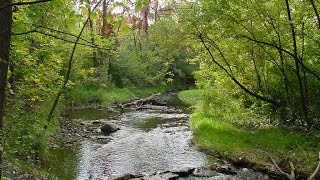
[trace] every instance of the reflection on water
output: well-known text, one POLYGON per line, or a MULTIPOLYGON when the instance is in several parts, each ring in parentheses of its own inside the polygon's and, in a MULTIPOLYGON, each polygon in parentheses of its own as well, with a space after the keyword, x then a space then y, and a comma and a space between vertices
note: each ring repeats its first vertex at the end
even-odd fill
POLYGON ((81 146, 81 160, 79 164, 77 179, 109 179, 110 177, 129 173, 135 174, 144 173, 151 174, 158 171, 171 170, 178 170, 189 167, 199 167, 205 165, 206 162, 204 154, 195 150, 190 144, 192 133, 187 126, 188 122, 188 115, 176 110, 176 114, 173 108, 167 111, 152 110, 134 111, 121 114, 115 122, 120 126, 120 130, 110 136, 111 140, 107 144, 102 144, 92 140, 84 141, 81 146))
MULTIPOLYGON (((149 107, 140 111, 113 112, 102 110, 88 109, 72 111, 67 113, 65 120, 77 128, 78 131, 85 131, 85 136, 79 146, 74 146, 75 150, 71 148, 60 148, 50 153, 53 155, 49 163, 58 164, 52 171, 57 172, 59 179, 75 179, 79 180, 98 179, 109 179, 112 177, 129 173, 149 175, 161 171, 177 171, 188 168, 204 167, 207 163, 206 156, 201 152, 197 151, 191 144, 192 133, 188 125, 189 114, 182 111, 183 105, 177 101, 173 100, 176 108, 159 106, 157 107, 149 107), (120 130, 108 136, 103 136, 98 130, 103 124, 108 122, 112 122, 118 126, 120 130)), ((238 180, 242 179, 253 180, 261 179, 265 180, 269 179, 268 176, 244 168, 237 170, 236 176, 227 175, 209 171, 216 174, 208 177, 191 176, 180 179, 227 179, 238 180)))

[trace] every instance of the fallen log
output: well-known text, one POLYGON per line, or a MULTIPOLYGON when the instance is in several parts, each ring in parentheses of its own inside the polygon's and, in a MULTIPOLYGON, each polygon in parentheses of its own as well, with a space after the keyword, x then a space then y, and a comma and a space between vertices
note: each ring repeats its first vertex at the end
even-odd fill
POLYGON ((158 94, 154 94, 146 98, 142 99, 135 99, 129 102, 122 104, 121 104, 117 106, 123 109, 128 108, 134 108, 138 109, 142 107, 140 106, 147 105, 153 105, 164 106, 167 104, 158 101, 157 98, 160 94, 161 95, 159 92, 158 94))

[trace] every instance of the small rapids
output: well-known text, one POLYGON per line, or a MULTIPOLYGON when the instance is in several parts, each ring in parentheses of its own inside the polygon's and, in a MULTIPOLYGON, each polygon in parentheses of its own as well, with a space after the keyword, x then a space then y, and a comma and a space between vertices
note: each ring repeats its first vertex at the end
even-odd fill
POLYGON ((189 115, 182 106, 176 105, 163 106, 145 105, 143 108, 123 111, 102 109, 101 110, 93 109, 76 110, 68 113, 69 121, 76 125, 78 131, 82 131, 82 136, 78 150, 78 160, 75 178, 77 180, 107 180, 116 178, 121 179, 146 179, 155 180, 175 179, 204 180, 208 179, 215 180, 223 180, 227 179, 236 180, 244 179, 249 180, 270 180, 269 176, 245 168, 237 169, 232 169, 233 174, 229 173, 225 174, 210 170, 206 167, 209 161, 206 155, 195 148, 191 142, 192 136, 192 132, 189 126, 189 115), (106 123, 111 123, 117 126, 120 130, 106 136, 101 133, 100 128, 106 123), (125 175, 130 175, 130 178, 125 175))
POLYGON ((127 112, 120 114, 117 118, 111 121, 119 126, 120 130, 109 136, 106 143, 100 143, 94 140, 86 140, 81 145, 81 159, 79 164, 77 180, 92 179, 106 179, 128 173, 135 174, 152 174, 161 171, 177 171, 181 169, 193 167, 200 167, 206 165, 206 159, 204 154, 196 150, 191 144, 192 133, 188 126, 188 120, 189 116, 178 110, 170 109, 164 110, 147 110, 127 112))

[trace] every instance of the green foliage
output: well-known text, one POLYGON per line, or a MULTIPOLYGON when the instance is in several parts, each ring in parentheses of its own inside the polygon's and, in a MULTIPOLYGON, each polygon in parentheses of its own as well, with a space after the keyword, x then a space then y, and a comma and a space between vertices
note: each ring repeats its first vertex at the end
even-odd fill
POLYGON ((148 37, 139 30, 133 30, 132 32, 124 33, 119 41, 120 45, 117 50, 115 57, 111 57, 108 63, 109 72, 109 76, 111 80, 115 85, 120 87, 128 85, 133 85, 139 87, 150 86, 158 84, 164 84, 173 81, 180 81, 189 84, 193 84, 193 78, 192 73, 196 66, 188 64, 188 59, 193 55, 193 51, 186 51, 190 46, 187 42, 183 40, 184 34, 177 25, 170 19, 163 19, 165 20, 160 20, 155 24, 151 25, 148 31, 148 37))
MULTIPOLYGON (((272 109, 264 108, 276 116, 281 124, 288 126, 317 126, 319 117, 315 110, 319 105, 318 97, 319 81, 319 70, 317 58, 319 53, 317 41, 319 32, 312 7, 308 1, 288 1, 293 21, 289 21, 288 14, 285 1, 261 1, 257 2, 249 1, 207 1, 187 2, 179 17, 185 29, 195 36, 188 36, 198 53, 191 61, 200 63, 200 70, 195 73, 198 87, 215 88, 217 84, 234 93, 242 96, 245 88, 253 94, 279 102, 282 105, 275 105, 272 109), (233 85, 236 79, 242 85, 241 90, 233 85), (199 41, 200 34, 204 42, 199 41), (292 33, 292 27, 295 33, 292 33)), ((253 105, 258 100, 251 100, 253 105)))
MULTIPOLYGON (((33 6, 20 6, 15 9, 13 27, 13 33, 18 35, 14 35, 11 42, 12 46, 10 67, 8 76, 6 112, 4 120, 4 160, 14 166, 17 166, 18 173, 28 172, 30 173, 47 175, 47 173, 42 171, 41 165, 47 160, 49 154, 48 150, 51 135, 59 130, 59 112, 58 110, 51 122, 47 121, 47 117, 49 113, 54 97, 60 89, 64 79, 64 71, 69 55, 70 43, 51 37, 55 36, 66 40, 73 41, 74 37, 57 31, 76 33, 79 29, 75 26, 80 20, 73 9, 74 4, 70 1, 58 0, 33 6), (24 33, 35 29, 37 32, 24 33)), ((61 104, 58 109, 62 108, 61 104)))
POLYGON ((229 97, 223 93, 219 93, 211 89, 210 91, 206 90, 191 90, 179 92, 179 98, 187 103, 194 104, 198 104, 196 111, 191 115, 190 124, 194 132, 194 142, 202 149, 214 152, 224 157, 235 160, 245 157, 251 162, 255 163, 257 167, 270 168, 272 165, 269 160, 269 156, 279 159, 294 162, 299 170, 309 172, 313 171, 313 166, 309 163, 313 161, 314 157, 317 153, 319 146, 318 142, 315 145, 316 138, 311 139, 302 132, 295 132, 270 125, 271 124, 262 123, 260 119, 248 109, 243 108, 236 99, 229 97))

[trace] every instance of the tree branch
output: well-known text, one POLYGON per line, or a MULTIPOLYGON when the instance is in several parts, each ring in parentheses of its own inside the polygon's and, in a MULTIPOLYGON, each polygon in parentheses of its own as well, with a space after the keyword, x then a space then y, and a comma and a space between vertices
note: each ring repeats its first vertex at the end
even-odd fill
POLYGON ((8 7, 12 6, 27 5, 42 3, 51 1, 53 0, 39 0, 35 1, 23 2, 18 2, 5 5, 1 7, 0 6, 0 10, 1 10, 8 7))
MULTIPOLYGON (((65 39, 61 37, 51 34, 37 30, 38 28, 42 28, 44 27, 39 27, 32 30, 26 32, 18 33, 13 33, 12 36, 15 36, 28 34, 33 33, 38 33, 47 36, 63 41, 67 43, 73 43, 71 44, 77 43, 71 40, 65 39)), ((90 47, 100 49, 107 50, 111 50, 107 48, 102 48, 95 44, 93 44, 90 42, 82 38, 79 38, 82 40, 88 43, 83 43, 77 42, 78 45, 81 45, 90 47)), ((76 36, 70 33, 60 31, 52 29, 53 31, 70 35, 76 37, 76 36)), ((47 28, 45 29, 49 29, 51 28, 47 28)))
POLYGON ((50 111, 47 118, 47 121, 49 121, 52 119, 53 115, 54 112, 59 101, 60 97, 65 89, 67 88, 67 84, 69 81, 72 69, 72 65, 74 60, 74 56, 75 54, 76 48, 84 30, 86 26, 90 19, 90 16, 102 1, 103 0, 100 0, 93 8, 91 12, 90 12, 79 33, 74 44, 69 60, 67 70, 67 72, 65 76, 64 82, 62 86, 60 91, 57 94, 54 101, 50 111))
MULTIPOLYGON (((238 37, 246 38, 247 39, 254 42, 265 45, 275 48, 289 55, 294 58, 295 58, 295 55, 289 51, 274 44, 267 42, 262 41, 255 39, 249 37, 245 35, 239 35, 238 37)), ((315 72, 309 68, 303 63, 302 63, 300 59, 299 61, 298 62, 301 66, 304 69, 309 73, 313 75, 319 82, 320 80, 320 76, 315 72)), ((299 57, 297 58, 301 59, 299 57)))
MULTIPOLYGON (((47 27, 41 26, 37 26, 40 28, 46 29, 50 31, 52 31, 58 33, 69 35, 74 37, 77 38, 77 35, 67 32, 62 31, 47 27)), ((80 39, 86 42, 87 43, 91 44, 93 43, 85 39, 80 37, 80 39)), ((95 45, 94 43, 93 45, 95 45)))
POLYGON ((209 54, 213 62, 229 76, 234 83, 235 83, 243 90, 248 94, 258 99, 274 105, 277 106, 281 106, 281 102, 279 101, 274 100, 264 96, 261 96, 253 92, 247 88, 234 77, 228 70, 217 61, 216 60, 209 48, 206 44, 202 35, 201 33, 199 36, 199 38, 203 45, 209 54))
POLYGON ((12 36, 17 36, 24 35, 32 33, 35 33, 36 31, 36 27, 35 29, 28 31, 20 33, 12 33, 12 36))
POLYGON ((310 2, 311 4, 317 19, 317 26, 320 31, 320 16, 315 4, 314 0, 310 0, 310 2))

